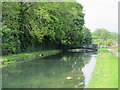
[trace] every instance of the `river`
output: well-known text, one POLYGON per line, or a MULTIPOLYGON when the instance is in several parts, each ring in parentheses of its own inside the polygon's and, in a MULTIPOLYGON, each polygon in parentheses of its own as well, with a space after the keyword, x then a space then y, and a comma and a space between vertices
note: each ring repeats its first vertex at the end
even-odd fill
POLYGON ((5 67, 3 67, 2 72, 2 87, 5 88, 83 88, 87 87, 96 63, 96 59, 97 53, 93 52, 81 53, 75 53, 67 52, 65 53, 61 53, 43 58, 25 62, 17 63, 10 64, 5 67))

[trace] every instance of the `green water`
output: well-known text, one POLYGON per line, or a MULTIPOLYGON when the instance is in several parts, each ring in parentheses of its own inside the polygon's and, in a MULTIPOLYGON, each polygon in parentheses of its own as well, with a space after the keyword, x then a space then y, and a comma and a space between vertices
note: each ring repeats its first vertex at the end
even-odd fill
POLYGON ((66 52, 68 53, 59 53, 59 54, 43 58, 44 59, 39 59, 25 62, 10 64, 2 69, 2 87, 5 88, 82 88, 86 87, 89 81, 90 77, 95 65, 96 59, 95 53, 72 53, 66 52), (72 79, 67 79, 70 77, 72 77, 72 79))

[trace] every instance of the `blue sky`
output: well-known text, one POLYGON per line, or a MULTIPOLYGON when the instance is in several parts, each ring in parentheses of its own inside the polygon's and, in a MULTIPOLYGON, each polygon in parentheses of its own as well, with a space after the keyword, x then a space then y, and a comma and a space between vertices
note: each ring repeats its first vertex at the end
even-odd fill
POLYGON ((89 28, 92 32, 96 30, 98 28, 104 28, 112 32, 118 32, 118 1, 120 0, 77 0, 77 2, 81 3, 84 8, 83 7, 84 11, 83 11, 85 14, 85 26, 89 28))

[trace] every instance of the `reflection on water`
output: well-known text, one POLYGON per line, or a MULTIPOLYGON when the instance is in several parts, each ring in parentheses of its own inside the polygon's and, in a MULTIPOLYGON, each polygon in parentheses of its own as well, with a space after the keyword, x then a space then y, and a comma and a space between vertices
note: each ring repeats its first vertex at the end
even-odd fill
POLYGON ((3 78, 3 88, 82 88, 86 87, 87 84, 90 78, 90 75, 92 71, 96 61, 95 60, 95 56, 91 56, 96 54, 94 53, 73 53, 68 52, 64 53, 59 53, 59 54, 47 57, 46 57, 42 59, 33 60, 28 62, 17 63, 11 64, 6 67, 3 68, 3 74, 2 72, 3 78), (68 79, 68 77, 71 77, 71 79, 68 79))
POLYGON ((89 63, 86 64, 82 69, 83 72, 85 77, 85 87, 87 87, 89 82, 91 78, 92 73, 96 64, 96 55, 93 56, 92 54, 91 61, 90 59, 89 63))

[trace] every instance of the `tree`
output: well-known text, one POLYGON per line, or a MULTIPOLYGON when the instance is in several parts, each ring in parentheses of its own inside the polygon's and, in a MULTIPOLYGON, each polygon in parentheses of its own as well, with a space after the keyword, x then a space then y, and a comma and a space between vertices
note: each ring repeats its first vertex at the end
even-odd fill
POLYGON ((18 33, 20 33, 15 30, 12 30, 5 25, 1 23, 2 25, 2 50, 3 54, 2 52, 3 55, 14 53, 14 54, 20 51, 20 46, 21 42, 20 42, 18 33))
POLYGON ((115 45, 117 42, 118 38, 118 34, 114 32, 109 32, 108 30, 104 29, 97 29, 96 31, 92 33, 93 41, 93 43, 103 45, 109 45, 114 43, 115 45))
POLYGON ((91 44, 92 42, 92 35, 89 29, 85 27, 83 27, 82 31, 83 35, 82 44, 91 44))
POLYGON ((106 45, 111 46, 109 45, 113 44, 113 40, 111 39, 109 39, 106 41, 106 45))
MULTIPOLYGON (((82 11, 83 7, 82 5, 75 2, 48 2, 50 3, 46 2, 6 2, 2 3, 2 21, 7 27, 5 31, 6 31, 8 27, 10 30, 8 31, 12 32, 10 34, 11 36, 14 31, 16 35, 15 35, 11 37, 17 39, 17 41, 21 42, 19 43, 20 47, 20 50, 14 52, 17 52, 15 53, 24 52, 33 51, 36 49, 45 47, 45 49, 55 48, 59 48, 62 46, 71 46, 78 45, 82 43, 91 43, 91 35, 90 30, 84 27, 84 14, 82 11)), ((6 33, 3 32, 5 38, 3 40, 4 43, 7 40, 6 33)))

